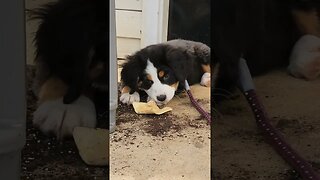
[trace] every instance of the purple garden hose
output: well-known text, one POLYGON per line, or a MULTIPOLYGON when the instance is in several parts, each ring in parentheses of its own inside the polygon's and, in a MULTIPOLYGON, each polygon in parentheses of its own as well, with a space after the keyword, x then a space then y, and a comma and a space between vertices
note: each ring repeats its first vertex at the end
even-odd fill
POLYGON ((192 95, 191 90, 190 92, 190 87, 186 79, 185 82, 185 88, 188 95, 190 99, 190 100, 195 108, 196 108, 198 112, 206 118, 208 122, 208 124, 211 124, 211 115, 209 114, 203 109, 202 108, 194 98, 192 95))
POLYGON ((240 63, 240 81, 239 86, 248 101, 255 116, 256 122, 258 127, 262 130, 263 134, 267 141, 282 157, 289 164, 298 172, 303 179, 320 180, 319 176, 313 169, 310 164, 306 161, 286 143, 284 139, 281 135, 270 123, 269 118, 267 114, 265 109, 259 99, 255 91, 251 76, 245 60, 241 58, 240 63))

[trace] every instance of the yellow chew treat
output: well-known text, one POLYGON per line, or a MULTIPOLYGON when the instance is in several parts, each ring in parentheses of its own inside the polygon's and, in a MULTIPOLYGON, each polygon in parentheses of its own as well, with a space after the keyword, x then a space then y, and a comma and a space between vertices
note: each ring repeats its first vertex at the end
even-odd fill
POLYGON ((73 132, 73 136, 77 147, 79 151, 80 156, 86 164, 90 165, 103 166, 108 165, 109 161, 108 162, 109 150, 109 131, 105 129, 97 129, 82 127, 75 127, 73 132))
POLYGON ((133 106, 136 113, 139 114, 155 114, 159 115, 172 110, 172 108, 170 107, 165 107, 161 109, 158 107, 154 101, 149 101, 148 103, 140 102, 133 102, 133 106))

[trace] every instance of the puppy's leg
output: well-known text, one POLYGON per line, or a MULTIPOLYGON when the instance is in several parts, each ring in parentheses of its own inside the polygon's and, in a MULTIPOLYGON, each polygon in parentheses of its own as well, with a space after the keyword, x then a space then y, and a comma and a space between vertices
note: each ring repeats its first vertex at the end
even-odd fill
POLYGON ((197 42, 195 43, 194 44, 194 53, 199 61, 200 61, 202 71, 203 75, 202 75, 200 84, 203 86, 210 87, 211 83, 211 70, 210 66, 211 62, 211 55, 210 53, 211 49, 207 45, 202 43, 197 42))
POLYGON ((74 127, 80 126, 87 127, 95 127, 96 123, 96 114, 95 107, 92 101, 87 97, 82 95, 75 101, 71 104, 63 104, 63 97, 67 91, 68 87, 61 79, 55 78, 49 78, 41 87, 38 96, 39 96, 38 109, 34 112, 33 123, 35 126, 39 127, 42 132, 47 133, 54 133, 59 140, 67 136, 71 136, 73 131, 74 127))
POLYGON ((134 102, 139 102, 140 100, 140 96, 138 92, 134 91, 132 91, 130 87, 126 86, 124 86, 121 91, 120 101, 125 104, 129 105, 133 103, 134 102))
POLYGON ((65 95, 66 92, 68 87, 67 86, 61 79, 57 78, 48 78, 50 79, 46 80, 40 88, 40 90, 38 96, 38 104, 40 105, 45 102, 48 101, 56 100, 65 95))
POLYGON ((305 79, 308 80, 313 80, 317 78, 318 76, 319 78, 320 72, 320 57, 315 57, 315 58, 312 62, 305 66, 305 69, 302 70, 302 73, 305 79))
POLYGON ((72 103, 80 97, 83 90, 85 78, 84 78, 82 73, 78 73, 74 75, 79 75, 78 77, 76 76, 73 77, 71 82, 63 98, 63 103, 66 104, 70 104, 72 103))
POLYGON ((211 71, 210 64, 202 64, 201 66, 204 73, 202 76, 200 84, 203 86, 210 87, 211 83, 211 71))
MULTIPOLYGON (((88 75, 86 70, 88 67, 90 63, 90 62, 89 58, 86 58, 86 54, 79 53, 76 56, 78 60, 77 63, 74 63, 72 68, 70 77, 71 77, 71 81, 68 84, 68 88, 63 98, 63 103, 67 104, 71 104, 72 103, 79 98, 84 90, 84 88, 87 84, 88 86, 88 75)), ((86 50, 82 50, 85 51, 86 53, 86 50)), ((81 48, 84 49, 86 48, 81 48)))

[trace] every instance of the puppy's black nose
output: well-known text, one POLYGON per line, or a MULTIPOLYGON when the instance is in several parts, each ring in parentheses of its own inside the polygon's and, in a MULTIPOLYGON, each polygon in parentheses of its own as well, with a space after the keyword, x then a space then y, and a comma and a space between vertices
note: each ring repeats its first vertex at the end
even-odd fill
POLYGON ((166 99, 166 95, 159 95, 158 97, 157 95, 157 100, 160 101, 164 101, 166 99))

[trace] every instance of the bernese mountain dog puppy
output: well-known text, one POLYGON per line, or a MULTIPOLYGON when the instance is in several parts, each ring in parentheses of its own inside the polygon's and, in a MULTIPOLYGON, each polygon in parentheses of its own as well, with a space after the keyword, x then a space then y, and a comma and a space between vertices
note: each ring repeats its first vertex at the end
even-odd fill
POLYGON ((121 73, 122 88, 121 92, 120 101, 125 104, 131 104, 134 102, 139 102, 144 93, 146 93, 149 100, 155 101, 159 106, 168 103, 174 96, 176 92, 181 92, 185 87, 185 79, 191 85, 198 83, 205 86, 210 86, 210 62, 211 56, 209 47, 203 43, 178 39, 162 43, 148 46, 127 57, 127 61, 123 66, 121 73))
POLYGON ((30 11, 32 18, 39 19, 40 23, 34 38, 36 53, 35 66, 36 64, 36 76, 34 82, 34 91, 38 98, 38 108, 34 113, 33 124, 37 126, 45 133, 54 133, 59 138, 71 135, 75 126, 96 127, 96 114, 95 99, 103 99, 107 104, 108 80, 108 74, 107 72, 109 35, 108 22, 108 1, 102 0, 59 0, 30 11))
POLYGON ((232 92, 237 85, 238 81, 239 68, 238 66, 240 58, 245 59, 253 76, 260 75, 269 71, 274 68, 284 67, 289 64, 289 56, 294 44, 301 35, 308 34, 319 36, 320 32, 319 8, 320 4, 320 0, 256 0, 248 1, 227 0, 213 1, 211 12, 212 14, 212 36, 214 68, 218 69, 217 76, 211 78, 216 78, 215 85, 211 92, 213 100, 218 103, 232 92))

